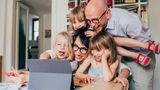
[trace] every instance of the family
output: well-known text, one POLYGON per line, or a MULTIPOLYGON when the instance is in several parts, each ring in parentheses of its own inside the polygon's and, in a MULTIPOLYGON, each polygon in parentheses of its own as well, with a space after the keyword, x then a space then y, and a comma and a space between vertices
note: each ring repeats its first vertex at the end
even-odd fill
POLYGON ((134 90, 153 90, 153 78, 156 60, 155 59, 155 54, 160 54, 160 44, 152 40, 149 33, 149 29, 144 26, 140 18, 137 14, 129 12, 125 10, 117 8, 108 8, 105 0, 90 0, 88 4, 84 7, 79 6, 74 8, 70 13, 69 18, 71 25, 72 31, 71 33, 65 32, 61 32, 56 35, 54 42, 54 50, 48 50, 44 52, 40 55, 40 59, 52 60, 53 58, 60 59, 65 59, 70 60, 72 70, 76 77, 82 80, 86 83, 90 83, 97 78, 104 80, 105 82, 112 81, 122 83, 125 89, 134 90))

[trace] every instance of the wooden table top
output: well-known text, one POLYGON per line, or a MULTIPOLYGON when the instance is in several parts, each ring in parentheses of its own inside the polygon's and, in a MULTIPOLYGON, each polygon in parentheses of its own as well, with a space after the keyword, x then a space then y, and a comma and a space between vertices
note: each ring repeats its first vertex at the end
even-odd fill
POLYGON ((118 83, 115 83, 111 81, 112 82, 105 82, 102 80, 95 80, 97 81, 90 83, 92 84, 88 84, 80 83, 78 79, 74 79, 74 82, 75 86, 79 86, 80 87, 79 90, 123 90, 123 88, 122 84, 118 83))

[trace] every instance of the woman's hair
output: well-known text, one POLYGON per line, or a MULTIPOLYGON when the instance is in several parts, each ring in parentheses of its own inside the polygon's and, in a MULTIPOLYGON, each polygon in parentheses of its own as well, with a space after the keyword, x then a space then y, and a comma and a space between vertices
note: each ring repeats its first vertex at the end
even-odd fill
POLYGON ((90 38, 85 35, 85 31, 89 30, 88 29, 88 27, 83 27, 77 30, 73 33, 73 44, 74 44, 77 37, 79 37, 82 44, 88 49, 89 47, 89 42, 90 38))
POLYGON ((117 51, 115 42, 112 36, 110 35, 112 34, 107 33, 107 32, 102 30, 101 32, 100 32, 91 39, 90 44, 90 50, 91 50, 95 49, 99 51, 103 49, 109 49, 111 51, 111 55, 108 57, 107 61, 109 65, 110 65, 116 61, 117 59, 117 51))
MULTIPOLYGON (((65 32, 61 32, 57 34, 55 38, 54 45, 55 47, 56 41, 57 41, 59 37, 64 37, 67 41, 67 47, 66 45, 67 49, 68 58, 66 58, 72 60, 73 59, 73 55, 72 44, 73 41, 71 35, 68 34, 70 33, 65 32)), ((57 58, 58 58, 58 57, 57 56, 57 58)))
POLYGON ((71 24, 72 29, 73 27, 73 25, 72 24, 76 22, 76 18, 79 22, 81 22, 85 21, 86 23, 85 19, 86 20, 84 12, 84 7, 80 6, 75 7, 70 13, 69 16, 69 21, 71 24))

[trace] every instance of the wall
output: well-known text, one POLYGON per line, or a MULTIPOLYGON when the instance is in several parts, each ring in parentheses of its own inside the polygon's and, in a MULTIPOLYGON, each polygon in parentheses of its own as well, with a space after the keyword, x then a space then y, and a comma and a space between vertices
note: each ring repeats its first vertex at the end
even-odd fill
POLYGON ((53 40, 57 33, 58 33, 62 31, 67 31, 67 22, 65 21, 67 21, 66 17, 67 17, 68 8, 67 4, 68 6, 68 0, 63 0, 63 4, 61 0, 52 0, 52 10, 51 8, 52 12, 51 10, 52 14, 52 22, 51 20, 52 25, 51 23, 52 27, 51 25, 52 31, 52 38, 51 36, 52 39, 51 44, 51 48, 53 48, 53 40))
POLYGON ((3 44, 4 40, 4 35, 5 23, 5 19, 4 21, 5 17, 5 0, 1 0, 0 7, 0 12, 1 10, 0 17, 0 21, 1 19, 0 24, 0 56, 3 55, 3 46, 4 42, 3 44))
MULTIPOLYGON (((4 7, 6 8, 2 8, 2 11, 5 11, 4 15, 5 16, 1 18, 4 18, 5 22, 1 22, 4 24, 4 30, 3 28, 4 32, 2 33, 4 36, 4 42, 0 43, 4 45, 3 48, 3 55, 2 68, 2 72, 9 71, 11 67, 12 65, 13 67, 15 52, 14 54, 15 50, 14 52, 15 47, 14 49, 15 45, 15 35, 14 35, 16 31, 15 30, 15 14, 16 6, 15 8, 16 4, 16 0, 1 0, 1 2, 6 2, 4 3, 1 3, 3 7, 3 5, 4 4, 4 7)), ((6 76, 5 77, 3 73, 2 76, 2 81, 6 80, 7 79, 6 76)))
POLYGON ((45 38, 45 30, 50 29, 51 31, 51 14, 44 14, 43 17, 43 31, 42 29, 43 35, 43 51, 51 49, 51 38, 45 38))
MULTIPOLYGON (((158 42, 160 42, 160 9, 159 11, 160 5, 160 1, 158 0, 149 0, 149 24, 151 29, 151 33, 154 40, 158 42)), ((157 59, 155 72, 154 79, 154 90, 159 90, 160 86, 159 87, 160 83, 160 77, 159 79, 160 73, 160 69, 159 71, 160 67, 160 55, 156 55, 156 59, 157 59)))

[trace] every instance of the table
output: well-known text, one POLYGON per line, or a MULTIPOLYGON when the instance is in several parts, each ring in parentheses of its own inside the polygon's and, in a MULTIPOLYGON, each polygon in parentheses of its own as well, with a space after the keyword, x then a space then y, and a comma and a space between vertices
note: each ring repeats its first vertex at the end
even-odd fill
MULTIPOLYGON (((95 81, 90 84, 86 84, 82 83, 80 79, 76 78, 74 78, 74 84, 76 88, 74 89, 77 90, 123 90, 123 88, 122 84, 118 83, 115 83, 111 81, 112 82, 105 82, 101 79, 95 79, 95 81)), ((21 86, 14 84, 16 83, 12 83, 8 85, 10 85, 10 88, 18 88, 21 86)), ((25 87, 22 87, 18 90, 28 90, 27 87, 28 86, 23 86, 25 87)), ((5 85, 4 83, 5 87, 7 85, 8 88, 7 82, 5 85)), ((10 89, 3 89, 6 90, 12 90, 10 89)))
POLYGON ((123 88, 122 84, 118 83, 110 82, 105 82, 102 80, 96 79, 96 81, 91 83, 92 84, 84 84, 77 82, 79 81, 74 79, 74 82, 76 86, 82 86, 77 89, 78 90, 123 90, 123 88))

